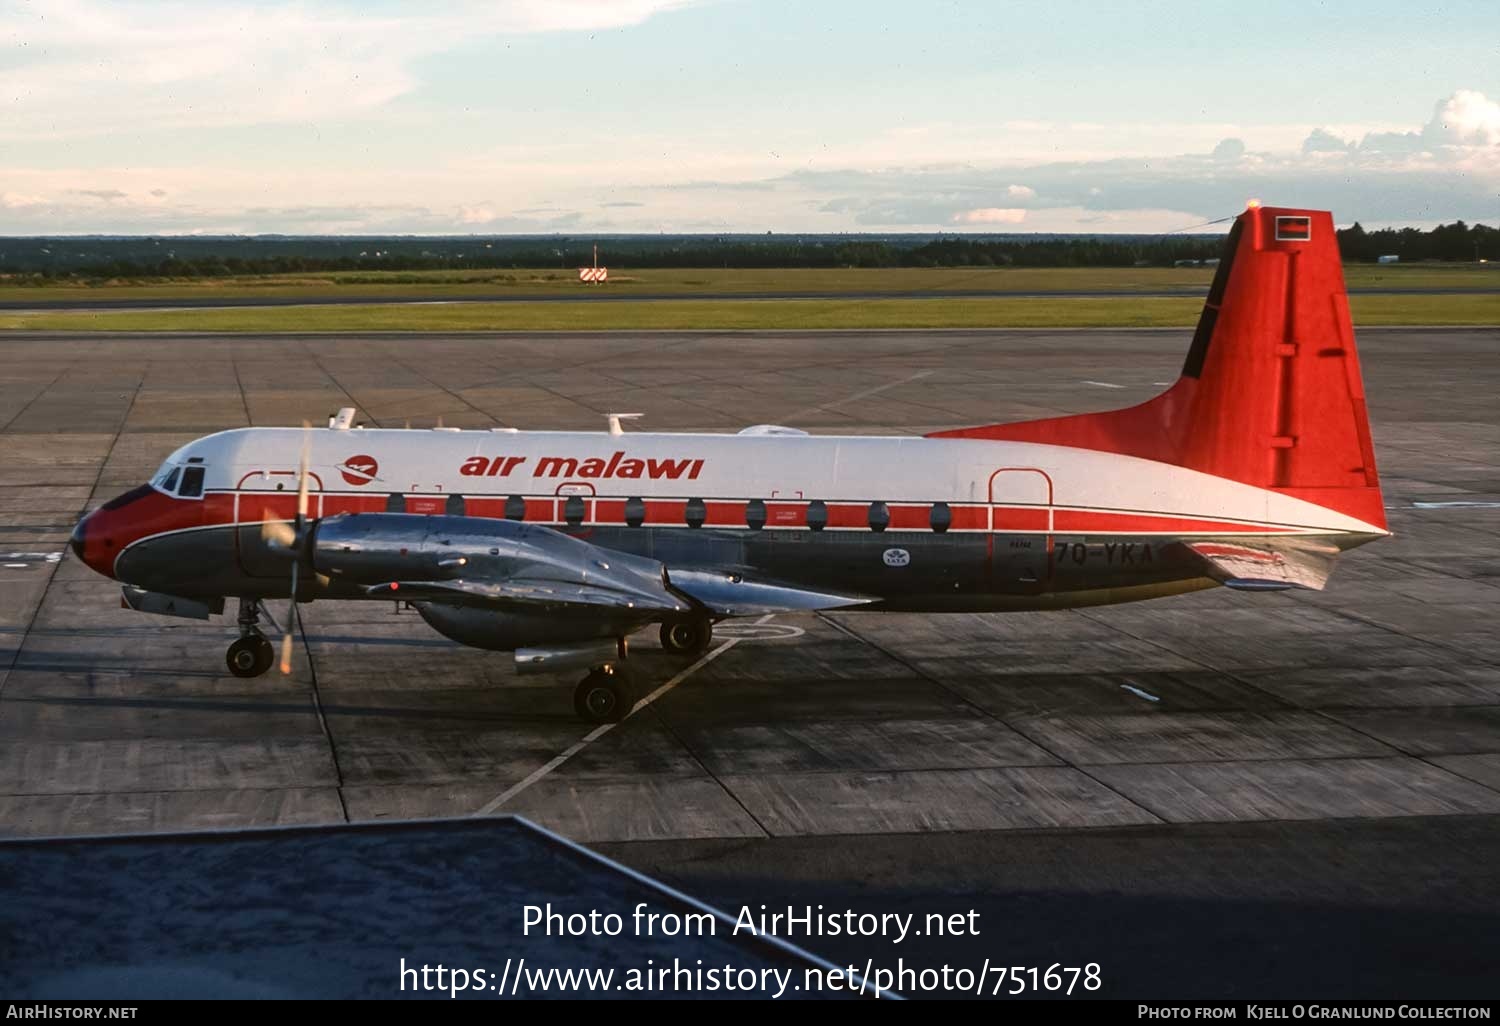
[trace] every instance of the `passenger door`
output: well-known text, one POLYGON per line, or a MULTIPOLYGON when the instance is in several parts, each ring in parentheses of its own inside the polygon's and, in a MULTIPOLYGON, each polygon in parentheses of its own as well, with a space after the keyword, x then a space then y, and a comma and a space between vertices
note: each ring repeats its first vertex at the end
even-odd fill
POLYGON ((989 574, 992 591, 1008 593, 1035 594, 1045 591, 1050 584, 1051 572, 1050 555, 1054 497, 1051 477, 1040 469, 1006 467, 993 472, 989 481, 990 521, 989 548, 989 574))
MULTIPOLYGON (((238 484, 236 497, 237 547, 241 569, 249 576, 278 578, 290 576, 289 561, 284 554, 270 551, 262 538, 262 524, 269 520, 294 521, 297 504, 297 469, 260 469, 245 475, 238 484)), ((315 473, 309 472, 309 518, 322 516, 322 479, 315 473)))

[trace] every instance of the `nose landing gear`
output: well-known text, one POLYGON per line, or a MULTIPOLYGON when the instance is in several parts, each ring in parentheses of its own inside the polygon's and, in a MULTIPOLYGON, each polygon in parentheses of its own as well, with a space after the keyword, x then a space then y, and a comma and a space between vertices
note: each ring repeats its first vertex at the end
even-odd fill
POLYGON ((269 670, 275 658, 274 646, 265 637, 258 635, 243 637, 230 644, 226 654, 226 663, 229 670, 236 677, 247 678, 260 676, 269 670))
POLYGON ((239 603, 238 626, 242 636, 230 645, 226 653, 226 664, 231 674, 241 678, 257 677, 268 671, 275 661, 275 650, 273 644, 259 631, 259 620, 261 615, 269 616, 256 599, 241 599, 239 603))

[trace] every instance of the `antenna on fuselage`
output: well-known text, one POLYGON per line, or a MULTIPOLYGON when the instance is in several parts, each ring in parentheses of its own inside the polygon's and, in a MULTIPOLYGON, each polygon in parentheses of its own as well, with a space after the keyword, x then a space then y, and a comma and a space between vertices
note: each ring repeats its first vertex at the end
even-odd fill
POLYGON ((623 434, 622 420, 631 419, 638 419, 642 417, 643 413, 606 413, 609 427, 609 434, 613 436, 619 436, 623 434))

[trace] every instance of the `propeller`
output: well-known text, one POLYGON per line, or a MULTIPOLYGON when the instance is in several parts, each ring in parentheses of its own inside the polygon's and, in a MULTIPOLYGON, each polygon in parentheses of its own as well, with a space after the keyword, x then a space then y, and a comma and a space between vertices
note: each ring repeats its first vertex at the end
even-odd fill
POLYGON ((290 675, 292 668, 293 633, 297 615, 296 609, 300 570, 307 538, 309 503, 309 469, 311 441, 310 422, 304 421, 304 432, 298 474, 298 493, 295 520, 290 525, 285 521, 263 521, 260 535, 268 547, 291 557, 291 587, 288 614, 280 647, 279 667, 282 674, 290 675))

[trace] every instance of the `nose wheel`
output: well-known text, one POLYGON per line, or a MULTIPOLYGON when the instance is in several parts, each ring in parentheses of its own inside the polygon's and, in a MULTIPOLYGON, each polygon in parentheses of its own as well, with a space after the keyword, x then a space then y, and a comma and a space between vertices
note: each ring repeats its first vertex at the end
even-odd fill
POLYGON ((576 688, 574 696, 574 708, 580 719, 597 724, 617 723, 624 719, 634 706, 637 699, 636 692, 629 674, 622 666, 603 666, 592 670, 576 688))
POLYGON ((226 664, 231 674, 241 678, 257 677, 267 672, 277 660, 274 645, 262 635, 259 626, 261 617, 271 618, 258 600, 241 598, 239 604, 238 625, 241 636, 227 648, 226 664))
POLYGON ((677 655, 696 656, 707 650, 712 640, 712 622, 705 617, 696 617, 691 619, 669 621, 662 624, 660 631, 660 640, 662 648, 667 652, 677 655))
POLYGON ((269 670, 275 659, 274 647, 271 642, 258 634, 239 638, 227 648, 226 663, 230 673, 237 677, 246 678, 260 676, 269 670))

